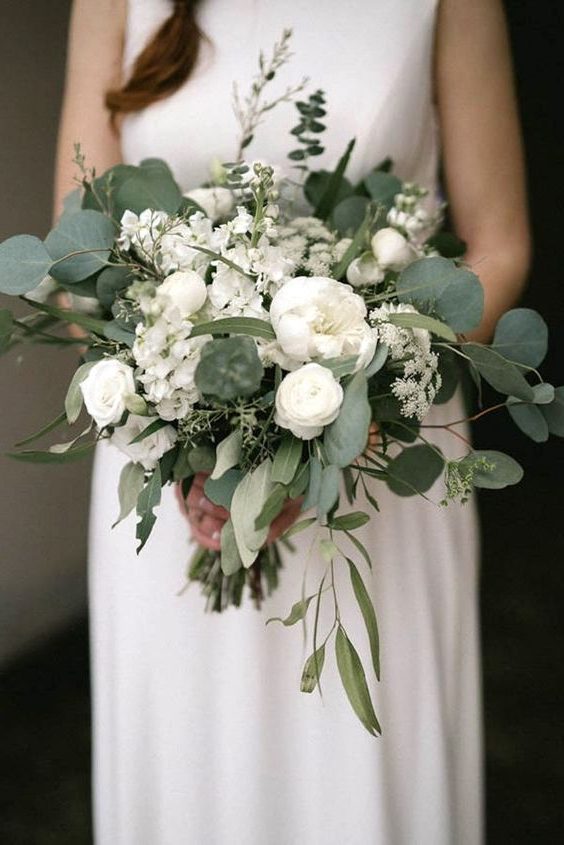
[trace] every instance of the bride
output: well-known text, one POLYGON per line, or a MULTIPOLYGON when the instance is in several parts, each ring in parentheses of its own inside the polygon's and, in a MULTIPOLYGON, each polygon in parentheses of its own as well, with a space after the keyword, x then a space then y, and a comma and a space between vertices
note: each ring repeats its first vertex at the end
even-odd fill
MULTIPOLYGON (((476 521, 473 506, 440 508, 422 500, 398 498, 375 488, 381 510, 360 535, 375 562, 371 589, 381 625, 383 681, 373 692, 384 731, 380 740, 368 736, 354 717, 341 690, 334 665, 326 665, 324 698, 299 694, 301 631, 263 623, 271 615, 285 615, 299 591, 308 541, 302 534, 294 555, 287 555, 280 587, 259 612, 250 604, 218 615, 205 614, 196 585, 178 596, 193 543, 171 488, 165 489, 156 530, 140 557, 136 558, 130 520, 110 530, 118 510, 117 481, 123 458, 104 443, 98 449, 94 471, 90 543, 90 586, 93 676, 95 832, 97 845, 342 845, 471 845, 482 840, 480 693, 478 653, 476 521)), ((71 23, 67 78, 59 141, 56 189, 58 207, 73 183, 73 144, 77 141, 98 173, 119 161, 135 163, 148 156, 166 159, 184 191, 208 179, 211 159, 233 160, 238 136, 230 101, 232 81, 247 89, 261 48, 268 50, 285 27, 292 27, 294 57, 275 82, 282 88, 308 74, 327 95, 329 128, 321 166, 332 167, 352 136, 358 138, 350 174, 358 179, 389 154, 400 177, 417 181, 436 193, 439 150, 453 222, 486 289, 486 314, 478 335, 483 339, 520 292, 529 259, 522 156, 501 0, 324 0, 171 2, 164 0, 75 0, 71 23)), ((295 110, 282 104, 260 128, 246 153, 284 166, 295 110)), ((443 423, 464 416, 457 396, 448 405, 434 408, 432 423, 443 423)), ((207 515, 199 527, 204 539, 218 529, 218 515, 204 503, 207 515)), ((353 640, 365 648, 362 630, 354 631, 355 599, 348 594, 353 640)), ((452 453, 448 432, 436 440, 452 453)), ((349 589, 345 575, 339 588, 343 603, 349 589)))

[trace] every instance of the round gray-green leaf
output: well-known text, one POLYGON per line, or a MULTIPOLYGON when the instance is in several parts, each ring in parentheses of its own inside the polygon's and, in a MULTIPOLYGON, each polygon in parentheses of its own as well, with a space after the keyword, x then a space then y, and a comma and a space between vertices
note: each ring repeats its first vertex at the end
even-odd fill
POLYGON ((10 295, 20 295, 32 291, 43 279, 49 272, 52 262, 51 258, 44 244, 39 238, 28 235, 17 235, 0 244, 0 292, 10 295))
POLYGON ((444 469, 444 457, 433 448, 425 444, 404 448, 388 465, 386 471, 388 475, 386 480, 389 488, 399 496, 411 496, 428 491, 444 469))
POLYGON ((542 413, 547 421, 550 433, 564 438, 564 386, 560 386, 555 389, 554 394, 554 399, 550 404, 542 406, 542 413))
POLYGON ((50 272, 55 279, 69 284, 83 280, 100 270, 105 266, 116 235, 116 230, 111 220, 102 213, 91 210, 83 210, 70 215, 63 215, 58 224, 48 235, 45 244, 53 263, 50 272))
POLYGON ((470 460, 473 464, 480 459, 484 459, 490 468, 476 468, 473 477, 473 483, 475 487, 487 489, 501 489, 519 483, 523 476, 523 470, 517 461, 504 453, 492 450, 478 450, 471 453, 465 460, 470 460))
POLYGON ((342 235, 354 233, 362 224, 365 217, 366 211, 369 201, 366 197, 358 196, 351 196, 338 203, 333 212, 333 225, 342 235))
POLYGON ((509 360, 531 367, 538 367, 546 355, 548 344, 548 328, 543 318, 534 310, 527 308, 516 308, 503 315, 497 325, 492 346, 495 350, 509 360))
POLYGON ((212 340, 202 348, 200 361, 195 372, 195 381, 198 388, 203 394, 213 395, 223 400, 232 400, 239 397, 249 396, 256 392, 260 386, 264 371, 263 366, 258 356, 256 345, 251 338, 244 336, 235 336, 229 338, 212 340))
POLYGON ((511 417, 519 429, 530 438, 536 442, 544 442, 548 439, 549 433, 548 424, 539 407, 533 404, 521 403, 517 400, 509 399, 507 405, 507 409, 511 417))

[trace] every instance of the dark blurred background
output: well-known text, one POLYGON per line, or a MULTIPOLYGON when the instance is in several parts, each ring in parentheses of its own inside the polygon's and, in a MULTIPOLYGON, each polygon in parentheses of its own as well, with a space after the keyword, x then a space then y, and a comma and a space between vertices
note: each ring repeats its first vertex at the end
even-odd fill
MULTIPOLYGON (((88 651, 85 605, 85 547, 87 467, 23 471, 0 458, 2 484, 0 592, 2 596, 2 752, 5 781, 1 794, 0 838, 9 845, 80 845, 90 843, 88 651), (64 534, 67 549, 63 560, 59 537, 64 534), (29 530, 31 512, 36 528, 29 530)), ((526 480, 517 488, 481 496, 483 548, 482 613, 487 771, 487 826, 489 843, 553 843, 564 841, 562 728, 563 688, 564 509, 560 486, 564 471, 564 442, 552 440, 549 446, 533 444, 507 424, 506 418, 490 416, 474 429, 476 444, 509 452, 525 466, 526 480)), ((535 257, 525 304, 540 310, 549 324, 552 344, 543 372, 546 381, 561 382, 564 359, 564 302, 561 247, 564 242, 564 134, 559 122, 564 74, 564 4, 559 0, 512 0, 506 2, 527 152, 535 257)), ((2 0, 0 36, 2 144, 0 148, 0 177, 4 195, 0 210, 0 239, 24 230, 44 234, 49 227, 53 154, 63 77, 69 0, 2 0)), ((18 362, 18 378, 25 380, 23 407, 2 415, 2 453, 22 430, 35 430, 46 417, 46 407, 55 414, 73 361, 59 352, 42 361, 43 378, 37 379, 37 363, 18 362)), ((12 379, 3 362, 0 380, 12 379)))

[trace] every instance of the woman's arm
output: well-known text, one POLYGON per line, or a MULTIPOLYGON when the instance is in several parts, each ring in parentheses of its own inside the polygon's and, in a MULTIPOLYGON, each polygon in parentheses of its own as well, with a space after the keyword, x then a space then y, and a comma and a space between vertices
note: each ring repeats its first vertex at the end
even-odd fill
POLYGON ((485 287, 485 312, 483 321, 473 338, 487 342, 501 314, 514 304, 523 288, 530 258, 530 247, 522 145, 513 82, 508 38, 501 0, 440 0, 436 47, 436 95, 441 131, 447 192, 455 230, 468 245, 467 261, 478 273, 485 287))
POLYGON ((101 172, 120 161, 121 155, 118 133, 110 125, 108 112, 104 105, 105 92, 120 82, 126 5, 125 0, 74 0, 70 24, 66 78, 57 149, 54 198, 54 218, 60 213, 64 196, 76 186, 77 167, 74 163, 74 143, 80 143, 87 165, 101 172))

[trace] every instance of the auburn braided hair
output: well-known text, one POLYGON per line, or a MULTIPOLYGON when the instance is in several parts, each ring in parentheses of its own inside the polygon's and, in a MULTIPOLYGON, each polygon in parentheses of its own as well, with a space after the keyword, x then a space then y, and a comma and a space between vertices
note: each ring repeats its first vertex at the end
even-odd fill
POLYGON ((197 60, 203 35, 196 20, 196 10, 200 0, 174 0, 171 14, 164 22, 136 59, 130 77, 121 88, 106 92, 105 102, 113 121, 120 114, 135 112, 141 110, 155 102, 169 96, 181 87, 193 70, 197 60))

